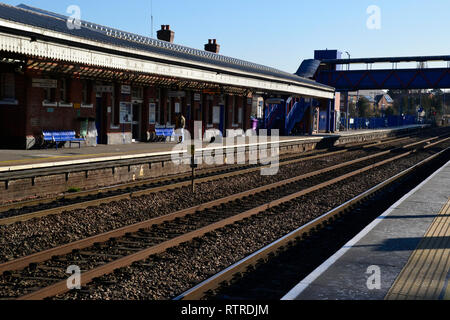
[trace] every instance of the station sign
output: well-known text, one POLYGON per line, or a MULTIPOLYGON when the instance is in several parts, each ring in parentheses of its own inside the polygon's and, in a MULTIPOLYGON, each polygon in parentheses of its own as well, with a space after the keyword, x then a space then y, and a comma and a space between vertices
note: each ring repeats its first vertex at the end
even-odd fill
POLYGON ((122 85, 121 88, 121 92, 122 94, 131 95, 131 86, 129 85, 122 85))
POLYGON ((205 94, 215 95, 219 95, 221 94, 221 90, 218 88, 216 89, 204 89, 203 92, 205 94))
POLYGON ((132 104, 128 102, 120 102, 120 124, 131 124, 133 120, 132 109, 132 104))
POLYGON ((113 86, 103 85, 97 85, 96 88, 96 93, 113 93, 113 86))
POLYGON ((51 88, 49 89, 57 88, 58 81, 55 79, 34 79, 36 78, 32 79, 32 87, 39 88, 51 88))
POLYGON ((182 91, 169 91, 168 93, 168 97, 173 98, 184 98, 186 96, 186 92, 182 91))

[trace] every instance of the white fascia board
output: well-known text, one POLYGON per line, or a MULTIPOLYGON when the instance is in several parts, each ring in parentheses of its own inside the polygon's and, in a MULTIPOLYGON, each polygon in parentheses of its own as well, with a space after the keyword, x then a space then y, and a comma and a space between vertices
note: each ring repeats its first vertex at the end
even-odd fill
POLYGON ((66 40, 104 48, 131 54, 166 60, 168 63, 155 62, 147 60, 114 55, 85 49, 72 47, 60 44, 40 41, 30 42, 29 38, 4 33, 0 33, 0 50, 54 59, 103 67, 114 68, 165 76, 216 83, 224 85, 237 86, 313 97, 329 99, 334 99, 334 90, 312 85, 297 83, 293 81, 289 83, 289 80, 241 71, 209 64, 196 64, 200 67, 207 67, 228 72, 239 73, 243 76, 238 76, 170 64, 171 61, 195 65, 195 62, 182 59, 174 58, 145 51, 111 45, 64 34, 45 29, 30 26, 0 19, 0 26, 6 27, 66 40), (253 77, 265 78, 266 80, 251 78, 253 77))

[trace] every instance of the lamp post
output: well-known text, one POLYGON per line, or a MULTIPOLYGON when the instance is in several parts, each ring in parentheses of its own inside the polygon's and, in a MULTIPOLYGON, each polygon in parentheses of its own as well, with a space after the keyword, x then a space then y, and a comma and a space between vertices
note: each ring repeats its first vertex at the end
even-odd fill
MULTIPOLYGON (((347 112, 346 119, 346 130, 349 131, 349 102, 349 95, 347 90, 347 103, 346 108, 347 106, 346 114, 347 112)), ((349 52, 348 51, 345 52, 348 56, 349 61, 351 58, 351 56, 349 52)), ((350 62, 347 66, 347 70, 350 71, 350 62)))
MULTIPOLYGON (((348 59, 351 60, 351 56, 349 52, 346 51, 345 53, 348 55, 348 59)), ((347 70, 350 71, 350 62, 347 67, 347 70)))

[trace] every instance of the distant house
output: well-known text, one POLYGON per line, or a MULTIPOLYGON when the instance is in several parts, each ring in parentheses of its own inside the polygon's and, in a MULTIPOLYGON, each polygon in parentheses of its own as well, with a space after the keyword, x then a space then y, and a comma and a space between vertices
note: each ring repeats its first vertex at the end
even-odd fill
MULTIPOLYGON (((368 101, 371 108, 371 110, 378 110, 382 112, 386 111, 390 107, 394 107, 394 101, 391 96, 383 91, 378 91, 362 90, 358 92, 353 92, 349 93, 348 98, 348 103, 351 104, 356 105, 358 101, 364 98, 368 101)), ((346 110, 346 104, 345 95, 341 95, 341 110, 346 110)))
POLYGON ((377 95, 374 99, 375 106, 376 106, 378 110, 382 111, 386 111, 389 107, 393 107, 394 103, 394 100, 387 94, 383 94, 381 95, 377 95))
POLYGON ((365 96, 361 96, 361 98, 364 98, 368 100, 368 101, 371 105, 371 106, 375 107, 376 105, 376 100, 373 96, 369 95, 363 95, 365 96))

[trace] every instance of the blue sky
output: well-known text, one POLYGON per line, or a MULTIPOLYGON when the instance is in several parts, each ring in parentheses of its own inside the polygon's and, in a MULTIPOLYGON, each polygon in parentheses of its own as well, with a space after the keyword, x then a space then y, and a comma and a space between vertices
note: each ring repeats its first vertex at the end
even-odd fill
MULTIPOLYGON (((210 0, 153 0, 153 9, 155 32, 159 29, 161 24, 170 24, 175 33, 175 43, 201 49, 209 38, 217 38, 221 47, 221 54, 239 58, 281 69, 292 73, 296 71, 302 60, 312 58, 314 49, 337 49, 348 52, 354 57, 400 56, 421 55, 437 55, 450 54, 450 43, 449 39, 450 21, 447 16, 450 11, 450 0, 343 0, 339 1, 329 0, 228 0, 224 1, 210 0), (366 25, 369 15, 366 11, 370 5, 377 5, 381 10, 381 30, 369 30, 366 25)), ((109 1, 105 0, 18 0, 10 1, 0 0, 5 3, 15 5, 21 3, 64 14, 70 5, 78 5, 81 9, 82 19, 140 34, 150 36, 151 31, 150 14, 150 0, 109 1)))

